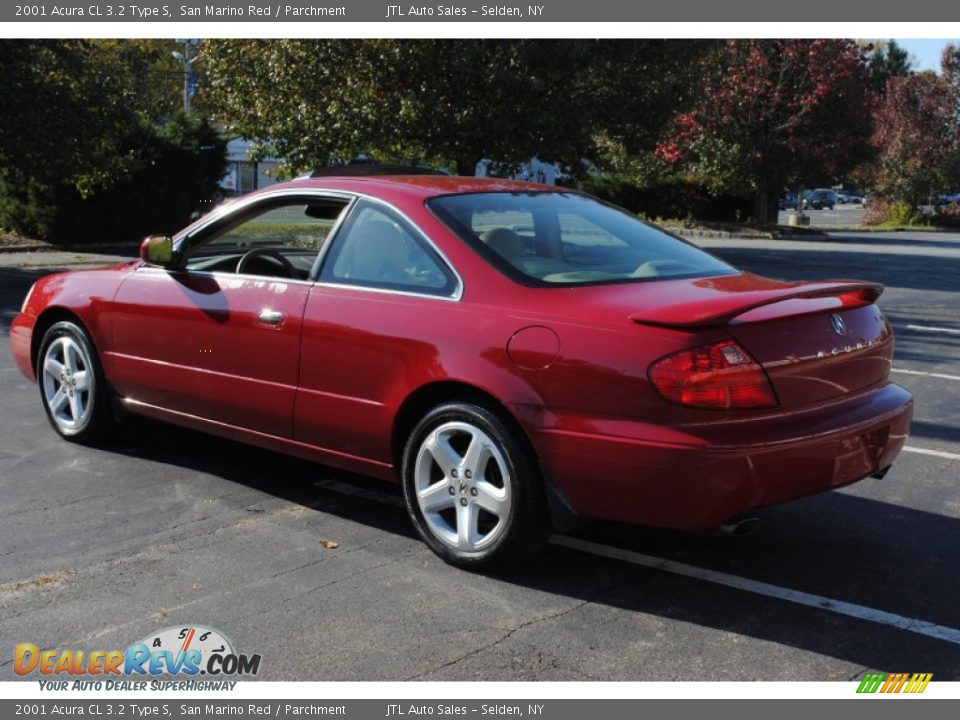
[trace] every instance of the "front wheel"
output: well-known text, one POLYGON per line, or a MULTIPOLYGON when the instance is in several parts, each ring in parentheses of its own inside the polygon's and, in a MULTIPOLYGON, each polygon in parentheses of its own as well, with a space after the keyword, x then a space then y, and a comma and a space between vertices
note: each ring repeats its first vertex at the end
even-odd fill
POLYGON ((466 402, 453 402, 436 407, 423 418, 411 434, 403 455, 402 478, 406 505, 416 528, 426 544, 446 562, 463 568, 489 570, 519 563, 540 550, 549 535, 550 527, 538 465, 526 443, 495 413, 479 405, 466 402))
POLYGON ((78 442, 91 442, 101 437, 108 428, 112 419, 105 379, 92 343, 83 329, 72 322, 64 321, 53 324, 44 334, 38 355, 36 370, 42 403, 52 426, 64 438, 78 442))

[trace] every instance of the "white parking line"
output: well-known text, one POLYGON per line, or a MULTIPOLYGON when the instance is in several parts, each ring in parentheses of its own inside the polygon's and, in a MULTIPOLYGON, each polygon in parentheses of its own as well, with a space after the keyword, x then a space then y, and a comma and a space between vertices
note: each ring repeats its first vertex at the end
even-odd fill
POLYGON ((936 378, 956 381, 960 381, 960 376, 942 373, 917 371, 899 368, 891 368, 891 372, 895 373, 936 378))
MULTIPOLYGON (((550 544, 591 554, 729 587, 752 593, 880 624, 960 645, 960 629, 938 625, 927 621, 911 618, 880 610, 724 573, 611 546, 604 545, 564 535, 553 535, 550 539, 550 544)), ((313 484, 337 493, 396 506, 403 506, 402 497, 373 489, 369 490, 335 480, 321 480, 313 484)))
POLYGON ((955 644, 960 646, 960 629, 938 625, 927 621, 911 618, 872 608, 728 574, 615 547, 603 545, 567 536, 555 535, 550 540, 551 544, 674 574, 725 586, 752 593, 888 626, 955 644))
POLYGON ((960 460, 960 454, 937 450, 923 448, 919 448, 911 446, 903 446, 903 451, 955 460, 960 460))
POLYGON ((907 324, 906 329, 910 330, 956 335, 960 335, 960 329, 955 329, 932 326, 926 326, 907 324))

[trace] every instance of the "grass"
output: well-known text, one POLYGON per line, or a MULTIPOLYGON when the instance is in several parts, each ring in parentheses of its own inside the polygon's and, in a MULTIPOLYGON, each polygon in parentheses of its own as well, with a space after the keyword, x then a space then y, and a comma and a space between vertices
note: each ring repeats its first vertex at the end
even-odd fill
POLYGON ((255 221, 240 225, 227 233, 215 242, 230 242, 234 240, 240 240, 244 242, 268 243, 272 245, 310 249, 319 249, 332 227, 332 222, 328 221, 316 222, 259 222, 255 221))

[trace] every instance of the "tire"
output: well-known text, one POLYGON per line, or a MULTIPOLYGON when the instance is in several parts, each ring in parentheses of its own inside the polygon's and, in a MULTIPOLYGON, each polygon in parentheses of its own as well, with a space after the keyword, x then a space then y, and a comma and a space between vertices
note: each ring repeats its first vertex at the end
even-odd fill
POLYGON ((43 336, 38 354, 36 371, 41 400, 49 421, 56 432, 67 440, 80 443, 91 443, 104 437, 113 425, 108 386, 98 357, 92 343, 84 330, 73 322, 61 321, 51 326, 43 336))
POLYGON ((527 444, 498 414, 472 402, 450 402, 436 407, 426 414, 410 435, 403 454, 401 474, 406 505, 413 523, 424 542, 444 561, 460 568, 485 571, 506 568, 530 558, 544 546, 551 529, 539 466, 527 444))

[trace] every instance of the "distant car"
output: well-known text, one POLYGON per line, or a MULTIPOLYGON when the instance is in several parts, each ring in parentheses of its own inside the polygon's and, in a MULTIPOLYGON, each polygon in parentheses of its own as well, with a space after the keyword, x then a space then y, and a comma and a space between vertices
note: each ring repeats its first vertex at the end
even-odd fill
MULTIPOLYGON (((863 281, 783 282, 743 272, 631 214, 574 191, 513 180, 424 176, 312 177, 270 187, 216 209, 173 237, 152 235, 142 243, 140 259, 113 267, 48 275, 34 283, 8 333, 19 370, 38 385, 40 403, 54 430, 69 441, 90 442, 110 431, 114 407, 401 484, 411 521, 427 545, 444 560, 459 567, 488 568, 517 562, 539 550, 554 528, 573 528, 580 517, 680 528, 741 527, 746 511, 837 488, 886 471, 905 443, 912 413, 912 396, 889 379, 893 345, 892 329, 875 303, 883 286, 863 281)), ((178 448, 156 447, 175 460, 178 448)))
POLYGON ((790 209, 795 210, 797 209, 797 197, 795 193, 785 193, 778 198, 778 206, 781 211, 790 209))
POLYGON ((827 209, 833 210, 837 202, 837 193, 829 189, 804 190, 803 197, 803 206, 817 210, 827 209))
POLYGON ((948 193, 939 195, 935 204, 939 206, 944 206, 960 202, 960 193, 948 193))
POLYGON ((850 191, 837 191, 836 194, 837 203, 842 204, 864 204, 864 197, 857 193, 850 191))

